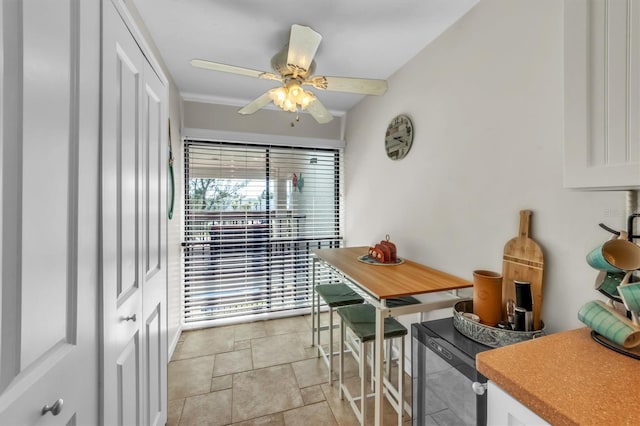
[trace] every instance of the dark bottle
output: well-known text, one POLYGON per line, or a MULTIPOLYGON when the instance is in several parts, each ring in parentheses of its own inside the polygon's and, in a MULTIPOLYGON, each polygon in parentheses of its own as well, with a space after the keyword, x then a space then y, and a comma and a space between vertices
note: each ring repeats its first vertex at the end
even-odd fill
POLYGON ((516 307, 521 307, 528 311, 532 311, 532 301, 531 286, 530 282, 514 280, 515 285, 516 301, 516 307))
MULTIPOLYGON (((524 329, 519 331, 532 331, 533 329, 532 295, 531 290, 531 286, 530 282, 514 280, 515 287, 516 299, 516 310, 520 308, 525 311, 524 319, 525 321, 524 325, 524 329)), ((515 328, 518 330, 518 327, 515 328)))

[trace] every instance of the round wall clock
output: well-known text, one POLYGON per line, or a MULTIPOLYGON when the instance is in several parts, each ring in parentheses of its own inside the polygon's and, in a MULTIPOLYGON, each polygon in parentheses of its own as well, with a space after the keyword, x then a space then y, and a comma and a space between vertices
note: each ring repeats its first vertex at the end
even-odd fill
POLYGON ((385 139, 385 149, 388 157, 393 160, 399 160, 405 157, 408 153, 412 145, 414 133, 413 125, 411 119, 405 115, 399 115, 392 119, 387 128, 385 139))

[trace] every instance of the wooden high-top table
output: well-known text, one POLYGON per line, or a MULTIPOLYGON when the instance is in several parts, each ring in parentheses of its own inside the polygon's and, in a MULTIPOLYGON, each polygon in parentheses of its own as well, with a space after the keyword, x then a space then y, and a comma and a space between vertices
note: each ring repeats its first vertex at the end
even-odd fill
MULTIPOLYGON (((370 303, 376 308, 376 338, 374 346, 375 356, 375 377, 383 378, 383 319, 389 317, 422 312, 450 307, 459 299, 454 295, 444 300, 390 308, 386 306, 386 299, 455 290, 472 287, 472 282, 406 259, 399 265, 373 265, 362 262, 357 258, 368 253, 368 247, 350 247, 348 248, 320 249, 314 250, 313 269, 313 283, 314 289, 316 284, 316 267, 320 264, 331 269, 338 275, 343 277, 346 284, 353 286, 370 303)), ((375 425, 380 426, 382 422, 382 412, 383 380, 375 380, 375 425)), ((313 301, 315 312, 315 293, 313 301)))

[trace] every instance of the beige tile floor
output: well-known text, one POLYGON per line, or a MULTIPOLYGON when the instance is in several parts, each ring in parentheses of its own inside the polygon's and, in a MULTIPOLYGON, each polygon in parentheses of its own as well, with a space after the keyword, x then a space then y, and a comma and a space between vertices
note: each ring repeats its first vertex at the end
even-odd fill
MULTIPOLYGON (((168 425, 304 425, 358 425, 357 420, 348 402, 339 398, 337 381, 331 386, 328 379, 328 369, 311 345, 310 315, 192 331, 182 333, 168 368, 168 425)), ((345 366, 345 380, 353 394, 359 395, 359 382, 356 363, 347 355, 345 366)), ((385 400, 384 425, 397 425, 396 413, 385 400)), ((373 399, 369 399, 367 424, 373 424, 373 399)), ((405 400, 410 401, 410 378, 405 374, 405 400)), ((410 425, 410 418, 405 412, 405 424, 410 425)), ((334 365, 337 371, 338 360, 336 356, 334 365)), ((324 314, 323 323, 329 318, 324 314)))

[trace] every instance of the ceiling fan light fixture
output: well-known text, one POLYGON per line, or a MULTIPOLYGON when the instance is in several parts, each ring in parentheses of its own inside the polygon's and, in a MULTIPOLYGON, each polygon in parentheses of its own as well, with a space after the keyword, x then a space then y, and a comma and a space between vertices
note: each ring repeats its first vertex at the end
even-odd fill
POLYGON ((291 96, 291 98, 298 100, 301 96, 303 92, 302 88, 295 81, 288 86, 288 90, 291 96))
POLYGON ((297 112, 299 109, 304 110, 309 104, 315 100, 315 96, 312 92, 303 90, 300 84, 297 80, 291 80, 286 83, 286 86, 273 89, 269 91, 269 96, 273 103, 282 109, 289 112, 297 112))
POLYGON ((301 102, 299 102, 303 110, 307 108, 307 106, 315 100, 315 96, 312 92, 308 91, 304 91, 304 95, 302 98, 301 102))
POLYGON ((285 88, 283 87, 278 87, 280 88, 276 88, 269 91, 269 95, 271 99, 276 105, 281 106, 284 102, 287 97, 287 92, 285 88))
POLYGON ((297 108, 295 102, 293 101, 289 98, 286 98, 284 102, 282 108, 290 112, 295 112, 297 108))

